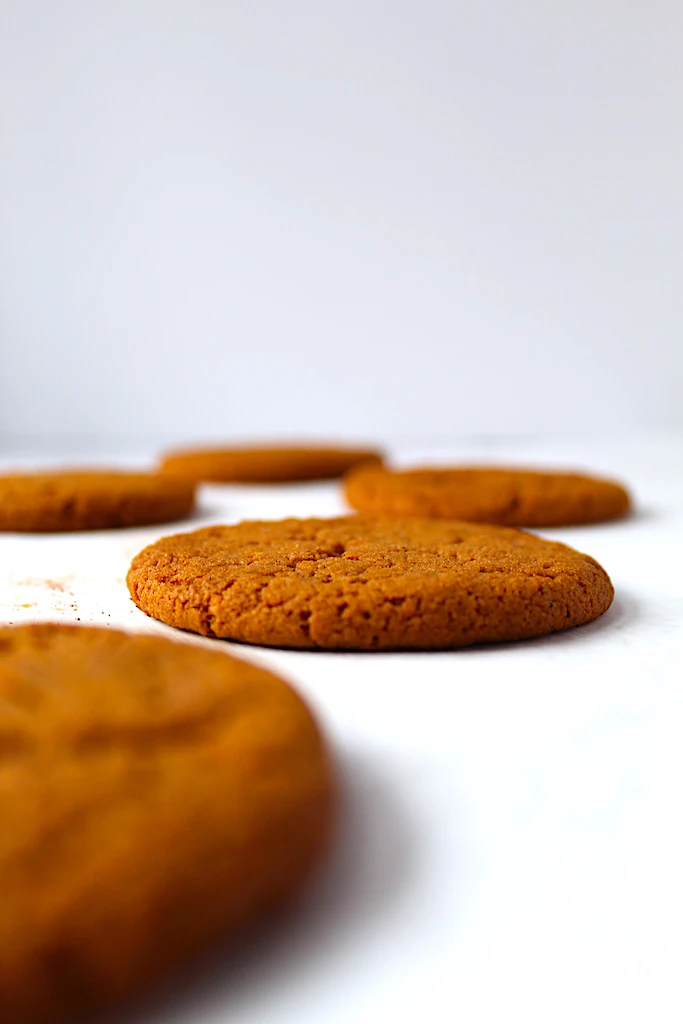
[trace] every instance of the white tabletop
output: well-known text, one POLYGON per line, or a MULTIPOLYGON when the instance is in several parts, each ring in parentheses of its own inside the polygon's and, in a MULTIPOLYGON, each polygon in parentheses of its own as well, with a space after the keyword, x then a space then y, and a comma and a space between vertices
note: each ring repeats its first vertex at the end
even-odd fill
POLYGON ((596 556, 613 578, 617 597, 609 612, 593 624, 539 640, 443 653, 339 654, 291 652, 227 644, 179 633, 144 616, 130 601, 123 579, 133 554, 160 535, 213 522, 341 513, 345 508, 335 484, 264 487, 205 487, 200 515, 189 524, 62 536, 0 535, 0 622, 73 621, 152 632, 226 649, 273 668, 294 682, 316 710, 338 754, 346 807, 333 861, 295 911, 238 951, 220 950, 198 970, 178 979, 161 994, 114 1019, 132 1024, 269 1024, 397 1022, 562 1021, 682 1021, 683 1017, 683 549, 683 437, 591 441, 414 445, 395 452, 398 462, 459 460, 582 467, 623 478, 634 490, 638 510, 629 521, 607 525, 542 532, 596 556))

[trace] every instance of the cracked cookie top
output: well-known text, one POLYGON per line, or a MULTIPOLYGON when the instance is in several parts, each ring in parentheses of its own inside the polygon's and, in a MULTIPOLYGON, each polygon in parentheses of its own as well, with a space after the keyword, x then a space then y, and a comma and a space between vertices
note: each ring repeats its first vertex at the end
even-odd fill
POLYGON ((292 519, 276 522, 245 522, 231 526, 216 526, 163 538, 142 551, 133 560, 126 581, 137 607, 167 624, 206 635, 271 646, 358 650, 451 648, 481 642, 528 638, 592 621, 609 608, 614 592, 606 572, 591 558, 567 547, 513 529, 462 522, 351 516, 334 519, 292 519))

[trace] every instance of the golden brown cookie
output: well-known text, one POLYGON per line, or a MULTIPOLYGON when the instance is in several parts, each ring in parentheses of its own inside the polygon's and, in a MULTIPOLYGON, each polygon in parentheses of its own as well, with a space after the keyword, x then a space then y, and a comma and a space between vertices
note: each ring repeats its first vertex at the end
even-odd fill
POLYGON ((160 472, 202 481, 246 483, 278 483, 339 478, 352 467, 359 464, 381 464, 381 454, 373 449, 303 446, 227 447, 188 449, 169 452, 162 457, 158 468, 160 472))
POLYGON ((333 787, 326 749, 308 709, 290 687, 270 673, 226 655, 156 637, 68 626, 39 625, 0 630, 0 1020, 12 1024, 66 1024, 136 992, 215 940, 231 934, 269 909, 289 900, 317 865, 327 846, 333 815, 333 787))
POLYGON ((157 474, 109 471, 64 470, 60 471, 24 472, 0 476, 0 531, 35 532, 61 532, 139 526, 172 521, 185 517, 193 510, 195 486, 191 481, 171 478, 157 474))
POLYGON ((347 474, 344 480, 345 495, 350 506, 361 512, 378 515, 457 519, 514 526, 537 527, 564 526, 600 522, 623 517, 630 509, 629 493, 617 483, 580 474, 496 468, 427 468, 401 471, 375 467, 358 467, 347 474))
POLYGON ((126 578, 134 602, 148 614, 171 625, 206 635, 259 644, 297 648, 351 649, 444 648, 531 637, 591 621, 608 609, 614 594, 608 575, 593 559, 570 548, 516 530, 450 521, 379 519, 351 516, 337 519, 286 520, 278 522, 246 522, 233 526, 216 526, 160 539, 135 557, 126 578))

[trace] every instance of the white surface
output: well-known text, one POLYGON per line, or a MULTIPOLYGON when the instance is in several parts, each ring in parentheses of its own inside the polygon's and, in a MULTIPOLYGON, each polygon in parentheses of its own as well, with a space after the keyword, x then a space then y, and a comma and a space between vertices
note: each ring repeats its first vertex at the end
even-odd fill
MULTIPOLYGON (((338 752, 347 805, 344 826, 332 864, 297 912, 235 956, 220 951, 200 973, 180 981, 149 1005, 116 1018, 118 1024, 278 1024, 402 1021, 464 1022, 523 1020, 529 1024, 586 1021, 681 1022, 683 1009, 680 969, 683 946, 683 439, 606 441, 592 446, 532 444, 485 452, 473 445, 431 453, 438 460, 453 456, 588 466, 622 476, 634 488, 638 513, 623 523, 544 532, 597 556, 613 577, 617 596, 612 609, 594 624, 536 641, 436 654, 334 654, 283 652, 197 639, 275 668, 294 681, 314 706, 338 752)), ((160 528, 45 538, 0 534, 0 619, 16 622, 38 619, 74 620, 193 639, 146 618, 129 601, 123 580, 130 559, 142 546, 170 529, 160 528)), ((202 522, 338 512, 342 507, 334 484, 276 488, 206 487, 202 522)))
POLYGON ((683 146, 680 128, 683 87, 683 4, 678 0, 550 0, 348 0, 331 4, 313 0, 109 0, 4 0, 0 6, 0 435, 177 437, 348 432, 435 435, 612 429, 643 425, 683 427, 683 293, 680 287, 680 241, 683 234, 683 146))

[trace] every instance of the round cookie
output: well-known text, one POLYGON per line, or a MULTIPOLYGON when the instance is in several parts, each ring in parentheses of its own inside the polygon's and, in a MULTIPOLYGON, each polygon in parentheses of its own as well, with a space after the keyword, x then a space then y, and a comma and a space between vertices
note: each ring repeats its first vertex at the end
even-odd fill
POLYGON ((357 650, 453 648, 480 642, 528 638, 588 622, 602 614, 611 604, 614 592, 608 575, 593 559, 566 546, 507 528, 416 519, 375 519, 352 515, 345 518, 248 522, 232 526, 216 526, 163 538, 134 557, 126 579, 133 600, 145 613, 171 625, 206 635, 271 646, 357 650))
POLYGON ((375 467, 360 467, 349 472, 343 481, 347 503, 360 512, 378 515, 457 519, 514 526, 535 527, 568 526, 612 520, 624 516, 631 508, 627 491, 617 483, 580 474, 499 468, 464 467, 460 468, 427 468, 401 471, 375 467))
POLYGON ((381 465, 382 455, 373 449, 303 446, 229 447, 186 449, 166 453, 162 457, 158 468, 160 472, 189 478, 198 481, 248 483, 279 483, 316 480, 336 479, 358 464, 381 465))
POLYGON ((0 531, 33 532, 61 532, 139 526, 173 521, 185 517, 194 508, 195 486, 191 481, 171 478, 157 474, 110 471, 64 470, 14 473, 0 476, 0 531))
POLYGON ((0 628, 0 1021, 16 1024, 67 1024, 129 996, 218 939, 224 938, 294 896, 326 851, 334 814, 333 780, 324 744, 308 709, 292 689, 273 674, 218 652, 151 636, 130 636, 116 631, 53 625, 0 628))

